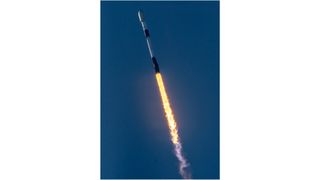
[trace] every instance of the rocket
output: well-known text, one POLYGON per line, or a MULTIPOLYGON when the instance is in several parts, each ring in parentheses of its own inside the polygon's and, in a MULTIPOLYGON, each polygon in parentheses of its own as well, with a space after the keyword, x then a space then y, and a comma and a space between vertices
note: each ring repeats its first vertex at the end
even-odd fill
POLYGON ((160 71, 158 63, 154 55, 152 48, 150 36, 150 33, 145 22, 143 13, 140 9, 138 12, 138 14, 139 20, 142 26, 142 30, 143 29, 147 44, 148 48, 151 58, 155 72, 155 73, 159 73, 160 71))

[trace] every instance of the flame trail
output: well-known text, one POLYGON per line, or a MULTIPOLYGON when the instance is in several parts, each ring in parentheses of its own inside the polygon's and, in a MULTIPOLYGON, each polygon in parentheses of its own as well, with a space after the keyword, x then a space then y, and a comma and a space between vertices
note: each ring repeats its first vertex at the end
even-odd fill
POLYGON ((170 130, 171 140, 174 146, 175 154, 177 158, 179 161, 179 171, 181 175, 184 179, 191 179, 191 174, 187 172, 186 168, 187 168, 189 164, 188 164, 186 159, 183 155, 182 152, 182 145, 179 139, 179 138, 176 121, 175 121, 172 109, 171 108, 169 101, 161 75, 160 73, 156 73, 156 77, 160 93, 162 100, 163 106, 166 116, 168 124, 170 130))

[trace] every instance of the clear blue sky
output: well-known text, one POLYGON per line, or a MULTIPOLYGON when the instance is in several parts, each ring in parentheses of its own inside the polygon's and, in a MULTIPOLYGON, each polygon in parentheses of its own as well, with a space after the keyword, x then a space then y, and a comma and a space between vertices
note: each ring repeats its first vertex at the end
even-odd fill
POLYGON ((175 115, 178 125, 184 153, 191 165, 192 178, 219 178, 219 2, 101 2, 101 178, 181 178, 178 172, 178 162, 174 154, 155 78, 144 35, 137 14, 139 9, 144 11, 145 19, 150 31, 153 46, 175 115))

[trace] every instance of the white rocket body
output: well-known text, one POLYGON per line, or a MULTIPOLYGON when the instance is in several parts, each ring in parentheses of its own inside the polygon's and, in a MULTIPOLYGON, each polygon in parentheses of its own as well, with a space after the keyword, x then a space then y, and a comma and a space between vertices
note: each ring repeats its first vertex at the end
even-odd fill
POLYGON ((154 68, 156 73, 160 73, 159 66, 155 57, 153 51, 151 43, 150 34, 146 24, 144 20, 144 16, 142 11, 140 11, 142 10, 138 11, 138 14, 139 20, 142 26, 142 28, 144 32, 147 43, 149 54, 150 52, 150 57, 151 57, 154 68))

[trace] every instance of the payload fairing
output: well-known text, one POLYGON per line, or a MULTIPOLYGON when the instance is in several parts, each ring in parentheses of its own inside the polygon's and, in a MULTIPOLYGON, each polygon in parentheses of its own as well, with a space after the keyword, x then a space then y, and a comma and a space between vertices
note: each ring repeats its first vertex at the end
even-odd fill
POLYGON ((158 63, 154 55, 152 48, 150 36, 150 33, 144 20, 144 16, 142 11, 140 9, 138 12, 138 16, 142 26, 145 36, 147 43, 148 48, 151 58, 152 62, 154 67, 155 73, 159 73, 160 71, 158 63))

